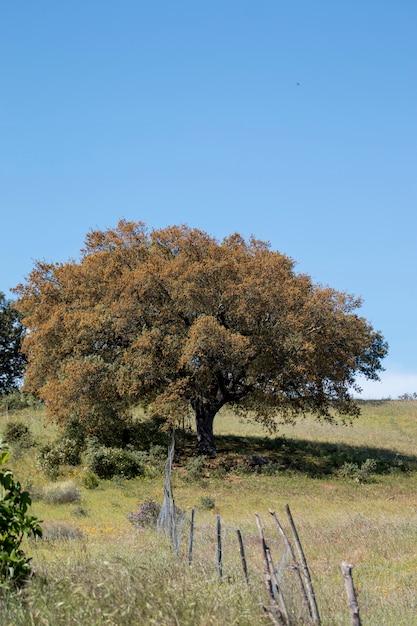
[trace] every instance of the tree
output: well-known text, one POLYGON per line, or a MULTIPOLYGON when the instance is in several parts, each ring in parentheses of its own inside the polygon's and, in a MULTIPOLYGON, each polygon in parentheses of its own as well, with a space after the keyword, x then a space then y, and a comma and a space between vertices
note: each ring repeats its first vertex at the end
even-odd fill
POLYGON ((0 292, 0 396, 18 388, 20 380, 24 372, 26 360, 21 350, 21 345, 24 333, 24 329, 18 312, 13 306, 12 302, 6 299, 3 293, 0 292))
POLYGON ((362 302, 351 295, 313 284, 308 275, 295 273, 293 260, 252 238, 247 242, 237 233, 219 242, 200 230, 179 225, 149 232, 143 223, 120 221, 116 229, 89 232, 79 261, 57 264, 37 263, 26 283, 15 288, 20 298, 17 304, 28 332, 23 343, 29 360, 25 388, 39 393, 50 413, 63 423, 75 416, 93 433, 114 435, 128 417, 131 407, 139 404, 172 422, 191 410, 195 413, 199 451, 214 454, 213 420, 225 403, 231 405, 243 415, 273 429, 277 422, 292 420, 307 411, 326 421, 338 414, 343 420, 360 412, 350 394, 357 374, 376 380, 388 347, 380 333, 355 312, 362 302))

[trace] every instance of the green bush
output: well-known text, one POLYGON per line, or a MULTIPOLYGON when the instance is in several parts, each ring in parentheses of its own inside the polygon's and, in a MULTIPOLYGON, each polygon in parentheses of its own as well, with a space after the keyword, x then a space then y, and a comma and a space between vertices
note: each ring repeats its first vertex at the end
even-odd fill
POLYGON ((27 424, 22 421, 11 421, 6 424, 3 430, 4 439, 11 443, 20 442, 24 440, 31 443, 32 438, 31 434, 30 429, 27 424))
MULTIPOLYGON (((14 479, 13 473, 9 470, 0 469, 0 583, 12 583, 17 587, 22 586, 31 575, 30 560, 21 548, 22 541, 25 536, 42 537, 42 530, 38 519, 27 514, 32 499, 27 491, 22 491, 20 483, 14 479)), ((5 463, 9 455, 6 442, 0 441, 0 466, 5 463)))
POLYGON ((60 466, 64 464, 64 454, 61 448, 55 443, 47 443, 39 449, 36 459, 36 462, 41 471, 54 481, 58 478, 60 470, 60 466))
POLYGON ((372 474, 376 472, 377 466, 377 460, 368 458, 360 467, 357 463, 349 462, 344 463, 339 472, 342 477, 349 478, 361 483, 368 482, 372 474))
POLYGON ((204 496, 200 498, 200 508, 206 510, 211 510, 215 508, 215 499, 210 496, 204 496))
POLYGON ((28 425, 22 421, 10 421, 4 426, 3 433, 4 439, 13 444, 13 454, 15 458, 20 457, 24 452, 36 444, 35 443, 28 425))
MULTIPOLYGON (((144 473, 148 478, 153 478, 164 473, 166 462, 167 452, 166 447, 158 445, 152 445, 148 451, 135 451, 135 455, 143 467, 144 473)), ((131 450, 130 445, 126 448, 131 450)))
POLYGON ((41 471, 55 481, 59 475, 61 466, 66 465, 77 466, 80 461, 80 449, 77 441, 67 437, 62 437, 54 442, 46 444, 39 449, 37 456, 37 464, 41 471))
POLYGON ((198 455, 200 456, 193 457, 188 460, 185 467, 187 472, 187 477, 191 480, 201 480, 204 476, 205 465, 207 457, 203 455, 198 455))
POLYGON ((99 478, 106 479, 110 479, 117 475, 128 479, 143 475, 143 466, 140 457, 136 451, 119 448, 106 447, 98 444, 97 439, 90 439, 88 443, 84 459, 88 470, 95 473, 99 478))
POLYGON ((57 447, 61 450, 63 459, 63 464, 67 465, 76 466, 80 463, 81 449, 78 440, 65 436, 57 441, 57 447))
POLYGON ((91 471, 87 471, 84 475, 82 479, 82 483, 85 488, 90 489, 96 489, 99 485, 99 480, 98 475, 91 471))

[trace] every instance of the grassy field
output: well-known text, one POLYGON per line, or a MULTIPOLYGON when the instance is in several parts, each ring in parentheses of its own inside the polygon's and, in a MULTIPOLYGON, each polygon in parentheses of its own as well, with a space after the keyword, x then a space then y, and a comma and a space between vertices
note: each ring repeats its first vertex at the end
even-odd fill
MULTIPOLYGON (((417 402, 409 401, 363 402, 362 416, 349 427, 321 424, 307 418, 292 426, 283 426, 275 436, 269 436, 255 423, 242 422, 225 410, 215 421, 219 457, 202 465, 192 456, 189 439, 180 440, 172 478, 176 504, 184 511, 196 510, 196 533, 192 567, 187 560, 189 521, 185 524, 179 553, 176 557, 164 536, 151 529, 136 530, 126 517, 147 500, 163 501, 163 474, 157 469, 140 478, 101 480, 95 489, 86 489, 84 466, 64 467, 56 483, 72 489, 81 499, 65 503, 48 502, 45 494, 54 487, 36 465, 36 446, 23 450, 15 446, 9 463, 19 480, 35 494, 32 512, 43 520, 45 540, 27 543, 25 549, 33 558, 34 580, 19 594, 2 591, 1 625, 138 624, 187 625, 271 624, 259 603, 267 603, 261 550, 254 512, 260 515, 295 625, 305 623, 289 562, 269 509, 274 509, 285 530, 290 531, 284 505, 289 504, 309 563, 323 626, 349 625, 350 620, 341 571, 341 561, 351 562, 363 624, 370 626, 417 626, 417 451, 417 402), (218 514, 222 518, 223 578, 219 581, 216 565, 215 521, 218 514), (241 528, 246 548, 251 587, 244 583, 235 529, 241 528), (254 457, 262 457, 264 465, 253 467, 254 457)), ((57 436, 56 429, 44 425, 42 412, 27 411, 0 418, 0 433, 9 422, 26 420, 38 445, 57 436)))

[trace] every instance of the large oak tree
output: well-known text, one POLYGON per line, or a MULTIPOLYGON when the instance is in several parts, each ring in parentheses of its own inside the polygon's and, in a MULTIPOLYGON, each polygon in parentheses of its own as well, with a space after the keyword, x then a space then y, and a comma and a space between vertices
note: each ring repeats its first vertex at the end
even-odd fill
POLYGON ((356 415, 359 411, 350 394, 358 374, 376 380, 388 347, 381 334, 356 312, 362 301, 350 295, 314 284, 308 275, 296 273, 293 261, 262 242, 235 234, 219 242, 200 230, 177 226, 149 232, 143 223, 120 221, 116 229, 89 232, 79 261, 55 264, 37 262, 26 283, 17 287, 18 305, 28 331, 23 345, 29 361, 25 387, 40 394, 50 413, 62 424, 75 416, 96 434, 118 428, 128 418, 131 407, 141 405, 173 422, 192 410, 195 415, 199 451, 214 454, 213 420, 225 403, 234 406, 239 412, 272 428, 278 421, 291 420, 308 411, 323 419, 356 415))

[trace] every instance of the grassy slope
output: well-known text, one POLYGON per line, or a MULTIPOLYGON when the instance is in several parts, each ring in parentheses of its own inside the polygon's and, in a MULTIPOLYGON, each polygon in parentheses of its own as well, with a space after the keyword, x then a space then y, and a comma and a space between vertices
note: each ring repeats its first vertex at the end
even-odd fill
MULTIPOLYGON (((85 517, 73 516, 79 504, 51 505, 36 500, 32 511, 43 519, 46 526, 65 519, 84 531, 84 540, 28 545, 38 576, 28 592, 26 603, 11 597, 0 623, 71 624, 131 624, 139 622, 146 624, 253 624, 270 623, 258 609, 259 593, 249 594, 242 581, 235 535, 237 526, 243 531, 255 587, 255 574, 262 571, 254 512, 260 513, 276 563, 284 550, 267 510, 274 509, 284 527, 289 528, 283 507, 289 503, 311 568, 323 624, 348 624, 348 613, 339 566, 344 559, 353 564, 362 615, 366 625, 417 625, 415 594, 417 583, 417 495, 416 491, 417 461, 414 442, 417 438, 417 402, 364 403, 361 416, 351 428, 317 423, 307 418, 294 426, 281 427, 277 438, 266 437, 256 424, 240 423, 226 410, 215 423, 220 456, 196 483, 185 479, 184 469, 177 466, 173 479, 176 502, 185 511, 197 506, 197 532, 194 568, 186 567, 186 540, 179 560, 174 558, 162 539, 152 532, 133 532, 126 515, 146 499, 163 500, 162 477, 120 481, 102 481, 96 490, 81 489, 85 517), (360 465, 369 458, 379 461, 378 472, 366 484, 342 477, 334 470, 348 460, 360 465), (222 515, 226 584, 216 584, 214 525, 216 512, 222 515), (272 475, 243 471, 245 456, 254 454, 268 456, 279 470, 272 475), (209 495, 215 500, 215 510, 207 511, 198 508, 202 498, 209 495), (218 468, 222 465, 239 467, 230 473, 218 468)), ((20 481, 39 488, 48 480, 37 472, 32 452, 11 462, 20 481)), ((28 416, 36 439, 45 439, 52 432, 42 426, 39 416, 28 416)), ((83 468, 68 469, 68 476, 80 486, 83 468)))

